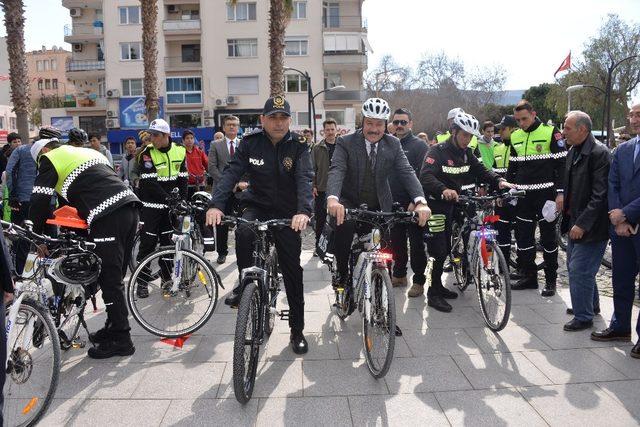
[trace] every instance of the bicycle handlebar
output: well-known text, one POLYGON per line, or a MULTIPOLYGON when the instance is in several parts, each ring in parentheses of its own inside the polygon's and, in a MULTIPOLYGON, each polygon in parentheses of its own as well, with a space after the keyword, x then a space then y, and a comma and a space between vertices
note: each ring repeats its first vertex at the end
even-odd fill
POLYGON ((33 241, 35 243, 39 242, 46 244, 62 244, 72 246, 76 246, 85 249, 90 249, 95 248, 95 243, 86 241, 74 235, 75 238, 72 238, 70 233, 63 234, 63 238, 55 238, 45 235, 37 234, 28 228, 24 228, 12 223, 0 219, 3 231, 11 233, 12 231, 20 237, 33 241))
POLYGON ((502 193, 495 193, 488 195, 484 196, 480 196, 471 194, 462 194, 458 196, 458 201, 464 202, 473 201, 483 202, 484 201, 493 201, 499 199, 512 199, 524 197, 526 194, 526 190, 512 190, 502 193))
POLYGON ((248 220, 241 217, 226 216, 221 219, 221 224, 228 225, 236 225, 245 224, 249 225, 253 227, 265 226, 270 227, 285 227, 291 225, 291 219, 273 219, 265 221, 252 220, 248 220))

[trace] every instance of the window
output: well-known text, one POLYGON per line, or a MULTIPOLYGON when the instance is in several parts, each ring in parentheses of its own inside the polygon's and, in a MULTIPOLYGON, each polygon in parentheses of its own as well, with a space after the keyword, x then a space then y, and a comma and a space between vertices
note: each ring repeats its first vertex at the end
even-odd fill
POLYGON ((79 116, 79 127, 84 130, 89 134, 94 133, 101 135, 107 135, 106 122, 106 116, 79 116))
POLYGON ((124 25, 141 24, 140 17, 140 6, 127 6, 125 7, 119 7, 120 24, 124 25))
POLYGON ((166 78, 167 104, 179 104, 202 103, 202 79, 199 77, 179 77, 177 78, 166 78))
POLYGON ((45 82, 45 89, 51 89, 51 81, 50 79, 46 79, 45 82))
POLYGON ((257 57, 257 39, 227 39, 228 47, 228 57, 257 57))
POLYGON ((309 117, 308 112, 297 112, 297 125, 300 126, 309 126, 309 117))
POLYGON ((182 62, 195 63, 201 62, 200 49, 200 44, 187 44, 181 46, 182 54, 182 62))
POLYGON ((43 61, 42 60, 38 60, 37 59, 36 64, 37 71, 43 71, 44 69, 43 61))
POLYGON ((334 28, 340 26, 340 22, 339 3, 335 3, 323 2, 323 24, 325 28, 334 28))
POLYGON ((5 129, 5 123, 4 123, 5 121, 3 116, 0 116, 0 129, 5 129))
POLYGON ((307 92, 308 88, 306 78, 298 74, 286 74, 285 77, 285 88, 286 92, 307 92))
POLYGON ((49 60, 43 60, 44 70, 44 71, 48 71, 50 68, 50 64, 49 60))
POLYGON ((52 71, 56 71, 57 69, 57 61, 56 59, 52 59, 51 62, 51 69, 52 71))
POLYGON ((248 76, 246 77, 228 77, 228 95, 255 95, 259 94, 258 76, 248 76))
POLYGON ((304 39, 299 39, 287 38, 285 41, 285 56, 303 56, 307 55, 308 49, 308 40, 304 39))
POLYGON ((345 121, 345 112, 342 110, 335 110, 333 111, 325 111, 325 115, 326 119, 325 120, 329 118, 333 118, 337 123, 339 125, 344 125, 345 121))
POLYGON ((169 123, 171 128, 193 128, 201 126, 201 113, 181 113, 179 114, 173 114, 169 115, 169 123))
POLYGON ((244 2, 239 2, 234 5, 227 3, 227 20, 232 21, 256 21, 256 3, 244 2))
POLYGON ((10 127, 10 129, 17 129, 17 121, 16 117, 9 117, 10 127))
POLYGON ((293 7, 291 17, 293 19, 306 19, 307 1, 294 1, 293 3, 293 7))
POLYGON ((57 91, 58 87, 58 80, 56 79, 52 79, 52 89, 56 89, 57 91))
POLYGON ((127 97, 131 97, 142 96, 144 95, 143 90, 143 79, 122 79, 122 96, 127 97))
POLYGON ((121 53, 121 60, 139 60, 142 58, 141 53, 141 42, 129 42, 127 43, 120 43, 121 53))
POLYGON ((38 81, 38 90, 43 90, 43 81, 44 80, 40 79, 38 81))
POLYGON ((336 86, 342 85, 341 74, 338 72, 328 72, 324 74, 324 87, 325 89, 329 89, 336 86))

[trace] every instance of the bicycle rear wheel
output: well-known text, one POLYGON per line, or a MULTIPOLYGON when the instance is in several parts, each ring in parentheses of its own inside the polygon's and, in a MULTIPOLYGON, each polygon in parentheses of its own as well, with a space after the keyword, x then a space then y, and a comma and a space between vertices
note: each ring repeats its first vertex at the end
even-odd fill
MULTIPOLYGON (((57 331, 48 312, 33 301, 24 300, 20 306, 12 334, 11 342, 7 342, 7 350, 9 357, 6 373, 6 380, 3 391, 4 401, 2 412, 5 420, 9 421, 11 425, 26 426, 33 426, 40 420, 50 405, 57 388, 60 369, 60 344, 57 331)), ((8 320, 10 307, 6 307, 5 319, 8 320)))
POLYGON ((138 231, 135 236, 133 246, 132 244, 132 248, 131 255, 129 261, 129 267, 130 273, 134 272, 136 267, 138 264, 137 259, 139 251, 140 243, 140 236, 141 232, 139 231, 138 231))
POLYGON ((609 269, 612 269, 612 258, 611 245, 611 241, 608 241, 607 244, 601 263, 603 266, 609 269))
POLYGON ((374 378, 381 378, 386 375, 393 359, 395 340, 396 319, 395 306, 395 299, 388 272, 383 268, 374 268, 371 273, 370 304, 370 312, 368 316, 364 309, 362 321, 362 333, 366 359, 369 370, 374 378))
POLYGON ((477 261, 474 270, 477 290, 481 311, 486 324, 492 331, 500 331, 507 325, 509 318, 511 306, 511 289, 509 271, 505 258, 497 244, 494 242, 486 242, 487 252, 487 262, 485 263, 481 254, 477 257, 477 261))
POLYGON ((137 266, 127 285, 127 300, 132 315, 141 326, 150 333, 162 337, 176 338, 195 332, 205 324, 213 314, 218 299, 218 288, 222 281, 204 257, 190 250, 182 250, 182 261, 179 267, 180 281, 177 292, 172 292, 172 280, 176 254, 176 249, 167 247, 149 255, 137 266), (149 297, 143 298, 138 296, 138 288, 147 289, 149 297))
POLYGON ((259 350, 259 333, 260 311, 262 308, 260 290, 255 282, 246 284, 239 305, 235 332, 233 362, 233 373, 234 393, 237 400, 243 404, 247 403, 251 398, 255 383, 255 379, 257 367, 259 350))

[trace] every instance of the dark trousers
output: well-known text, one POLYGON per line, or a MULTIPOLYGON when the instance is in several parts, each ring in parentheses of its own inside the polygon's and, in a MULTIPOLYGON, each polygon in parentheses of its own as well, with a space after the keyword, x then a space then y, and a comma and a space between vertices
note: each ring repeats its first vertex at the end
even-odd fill
POLYGON ((429 256, 434 258, 432 270, 431 284, 428 290, 428 296, 433 296, 440 295, 444 289, 442 282, 442 278, 444 263, 450 251, 451 230, 451 226, 453 214, 453 204, 441 201, 430 200, 429 205, 432 211, 432 215, 428 221, 425 233, 425 240, 429 256))
MULTIPOLYGON (((169 246, 173 244, 172 239, 173 229, 168 211, 168 209, 157 209, 142 207, 141 220, 143 224, 140 236, 140 244, 137 259, 138 263, 150 254, 154 252, 159 241, 161 246, 169 246)), ((162 280, 169 280, 171 273, 171 266, 167 263, 161 263, 161 272, 162 280)), ((152 279, 146 274, 148 271, 142 274, 143 283, 149 283, 152 279)))
POLYGON ((498 245, 506 259, 508 260, 511 248, 512 236, 511 231, 514 227, 515 223, 515 206, 514 206, 504 201, 504 206, 495 206, 495 213, 500 217, 499 221, 495 223, 495 227, 498 233, 497 239, 498 245))
POLYGON ((549 222, 542 217, 542 206, 549 200, 554 201, 556 196, 555 189, 532 191, 523 199, 519 199, 516 208, 516 236, 518 256, 518 266, 527 276, 534 276, 538 273, 535 264, 536 250, 535 231, 537 225, 540 230, 540 239, 543 250, 543 255, 545 263, 545 279, 548 284, 555 284, 557 276, 558 260, 558 250, 556 232, 556 220, 549 222))
MULTIPOLYGON (((639 271, 640 253, 640 236, 638 235, 631 237, 621 237, 616 235, 612 228, 610 233, 612 248, 612 276, 614 313, 612 317, 610 327, 618 332, 627 333, 631 331, 632 309, 637 284, 636 279, 639 271)), ((640 317, 636 324, 636 331, 640 335, 640 317)))
POLYGON ((314 201, 315 203, 315 225, 316 247, 320 237, 324 228, 326 222, 327 210, 327 205, 326 192, 319 192, 314 201))
MULTIPOLYGON (((222 256, 226 257, 228 254, 228 239, 229 229, 228 225, 216 225, 216 249, 218 256, 222 257, 222 256)), ((224 215, 233 215, 234 207, 236 203, 235 196, 232 196, 227 202, 224 211, 224 215)))
POLYGON ((427 263, 424 240, 424 235, 425 229, 420 227, 416 224, 399 224, 393 227, 391 231, 391 247, 394 261, 393 270, 393 276, 398 278, 407 276, 407 263, 408 259, 407 240, 407 235, 410 243, 410 265, 414 273, 413 282, 422 285, 426 283, 426 278, 424 274, 427 263))
POLYGON ((94 251, 101 260, 101 272, 98 280, 107 312, 107 322, 111 332, 121 337, 129 336, 130 327, 127 319, 128 313, 124 292, 123 280, 129 263, 132 249, 138 225, 138 211, 133 204, 128 204, 104 216, 97 219, 92 223, 89 235, 90 239, 96 244, 94 251))
MULTIPOLYGON (((23 239, 19 239, 15 244, 15 268, 18 275, 22 274, 28 253, 30 248, 30 243, 23 239)), ((22 227, 24 220, 28 219, 30 204, 30 202, 20 202, 20 209, 14 210, 12 208, 11 222, 22 227)))
MULTIPOLYGON (((301 238, 300 233, 293 231, 290 227, 272 230, 279 266, 282 273, 289 309, 289 325, 292 330, 302 331, 304 327, 304 305, 303 270, 300 264, 301 244, 301 238)), ((254 265, 253 258, 255 233, 249 226, 243 225, 236 230, 236 248, 237 264, 239 272, 254 265)), ((241 217, 248 220, 258 220, 262 221, 277 218, 252 208, 247 208, 241 217)))
POLYGON ((362 235, 371 232, 372 226, 364 223, 360 223, 353 221, 348 221, 336 227, 334 234, 334 241, 333 245, 339 281, 343 286, 351 286, 351 283, 348 283, 348 277, 349 259, 351 255, 351 247, 353 240, 355 234, 362 235))
POLYGON ((1 312, 0 321, 0 326, 2 333, 0 337, 0 360, 2 364, 2 369, 0 369, 0 425, 4 425, 3 422, 3 414, 2 412, 4 403, 3 390, 6 378, 6 370, 4 364, 6 360, 7 345, 5 329, 5 314, 4 297, 4 293, 0 285, 0 314, 1 312))

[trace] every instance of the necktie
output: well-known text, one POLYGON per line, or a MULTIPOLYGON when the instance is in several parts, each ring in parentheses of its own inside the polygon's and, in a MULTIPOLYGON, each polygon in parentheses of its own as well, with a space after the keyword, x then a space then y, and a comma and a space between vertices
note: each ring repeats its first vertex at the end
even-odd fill
POLYGON ((370 144, 369 161, 372 172, 375 172, 376 156, 376 152, 377 144, 370 144))
POLYGON ((231 140, 230 145, 229 151, 231 158, 234 154, 234 142, 232 141, 231 140))

